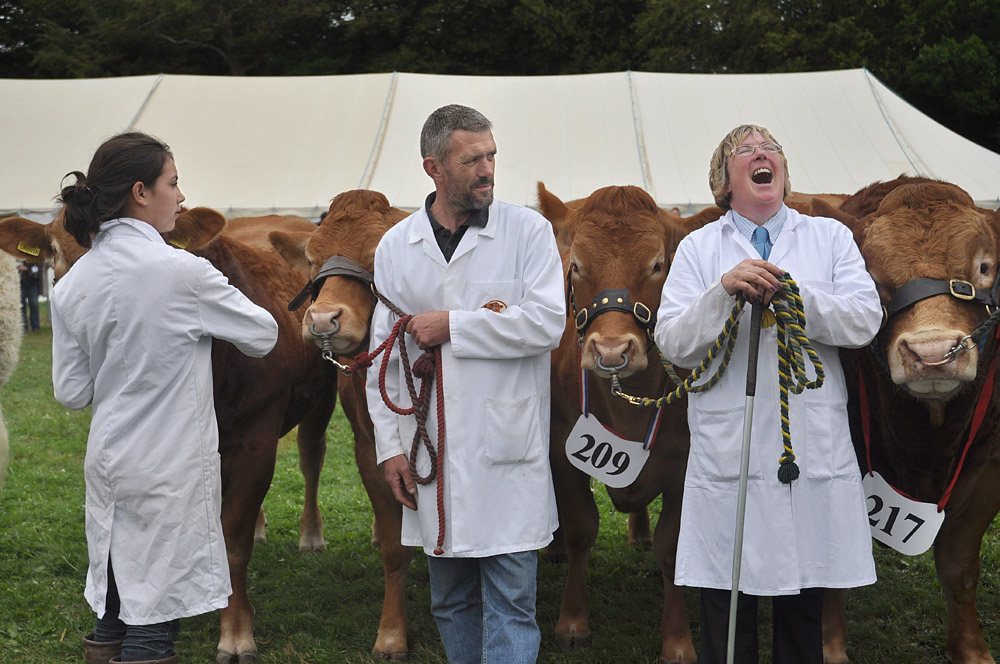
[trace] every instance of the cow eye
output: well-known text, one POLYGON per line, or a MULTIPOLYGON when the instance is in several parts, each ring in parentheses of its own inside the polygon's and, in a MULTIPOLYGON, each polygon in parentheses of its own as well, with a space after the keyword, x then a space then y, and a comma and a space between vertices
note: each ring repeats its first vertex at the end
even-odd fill
POLYGON ((987 262, 981 263, 979 270, 982 275, 989 274, 992 268, 991 264, 987 262))
POLYGON ((579 274, 579 267, 576 262, 572 262, 571 265, 571 270, 573 274, 579 274))
POLYGON ((659 274, 663 271, 663 264, 660 262, 658 262, 653 265, 652 272, 654 275, 659 274))

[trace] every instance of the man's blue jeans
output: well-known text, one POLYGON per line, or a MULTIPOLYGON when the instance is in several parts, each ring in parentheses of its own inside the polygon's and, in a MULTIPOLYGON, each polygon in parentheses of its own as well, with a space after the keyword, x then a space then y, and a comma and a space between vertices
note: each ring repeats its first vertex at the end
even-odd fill
POLYGON ((431 593, 431 609, 444 645, 450 664, 533 664, 537 659, 541 638, 535 618, 537 553, 528 551, 481 558, 439 558, 428 556, 431 593))

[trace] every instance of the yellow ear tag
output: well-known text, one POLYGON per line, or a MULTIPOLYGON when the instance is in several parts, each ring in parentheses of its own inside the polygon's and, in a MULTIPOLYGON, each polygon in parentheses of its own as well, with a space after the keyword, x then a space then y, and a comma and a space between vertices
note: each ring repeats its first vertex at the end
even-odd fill
POLYGON ((186 249, 190 241, 190 237, 182 239, 170 239, 168 243, 180 249, 186 249))
POLYGON ((27 245, 23 242, 18 242, 18 249, 22 252, 29 255, 36 257, 40 256, 40 248, 27 245))

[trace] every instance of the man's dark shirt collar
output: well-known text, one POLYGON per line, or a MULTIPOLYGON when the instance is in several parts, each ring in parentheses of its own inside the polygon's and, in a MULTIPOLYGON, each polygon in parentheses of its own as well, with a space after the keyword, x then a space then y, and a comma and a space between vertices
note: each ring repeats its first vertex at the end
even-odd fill
POLYGON ((431 224, 432 231, 446 261, 450 260, 468 227, 473 226, 485 228, 488 222, 489 214, 489 207, 472 211, 464 222, 453 232, 441 225, 435 218, 431 210, 433 204, 436 199, 436 191, 429 194, 425 200, 425 209, 431 224))

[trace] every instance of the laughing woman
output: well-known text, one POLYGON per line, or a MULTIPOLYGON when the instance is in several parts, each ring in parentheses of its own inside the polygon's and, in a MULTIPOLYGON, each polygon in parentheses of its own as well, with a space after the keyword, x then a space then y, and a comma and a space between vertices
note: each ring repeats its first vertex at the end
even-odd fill
MULTIPOLYGON (((823 664, 821 614, 824 588, 847 588, 875 583, 875 572, 861 476, 849 433, 845 382, 837 348, 866 346, 875 335, 881 320, 881 304, 850 230, 834 219, 802 215, 783 204, 790 190, 784 149, 764 127, 744 124, 727 134, 711 158, 709 181, 717 204, 728 211, 722 218, 688 235, 680 244, 662 291, 654 337, 664 357, 682 367, 695 367, 704 358, 741 294, 757 307, 783 295, 779 280, 786 271, 797 280, 807 320, 805 331, 826 372, 822 388, 787 396, 793 451, 784 449, 779 411, 778 339, 775 325, 762 331, 753 417, 743 553, 736 626, 736 663, 757 663, 757 596, 770 596, 774 607, 774 664, 823 664)), ((738 339, 727 373, 714 388, 689 396, 688 417, 691 435, 675 571, 675 584, 702 588, 701 663, 725 663, 744 410, 741 405, 749 354, 748 333, 738 339)))

